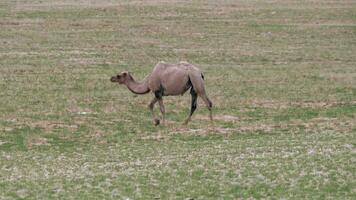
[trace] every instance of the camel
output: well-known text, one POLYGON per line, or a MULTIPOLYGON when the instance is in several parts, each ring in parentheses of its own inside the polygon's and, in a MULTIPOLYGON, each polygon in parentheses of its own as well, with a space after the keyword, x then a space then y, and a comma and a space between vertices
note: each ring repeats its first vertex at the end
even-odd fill
POLYGON ((204 77, 200 69, 192 64, 185 62, 181 62, 177 64, 170 64, 163 62, 159 62, 154 68, 152 72, 141 82, 137 82, 128 71, 124 71, 115 76, 111 77, 111 82, 115 82, 126 85, 130 91, 136 94, 146 94, 152 91, 154 97, 148 106, 152 114, 153 122, 156 126, 160 124, 160 120, 156 118, 153 110, 156 103, 158 102, 162 116, 162 124, 165 124, 165 108, 163 102, 163 96, 172 96, 183 95, 190 88, 191 99, 192 97, 190 114, 183 124, 188 124, 197 106, 197 96, 201 97, 209 111, 209 117, 211 122, 213 121, 212 112, 212 103, 206 94, 204 83, 204 77))

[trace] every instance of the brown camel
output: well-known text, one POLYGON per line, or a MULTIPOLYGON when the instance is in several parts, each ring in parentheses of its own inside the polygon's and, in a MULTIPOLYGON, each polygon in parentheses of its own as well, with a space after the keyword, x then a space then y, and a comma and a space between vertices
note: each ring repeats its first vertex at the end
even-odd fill
POLYGON ((130 91, 136 94, 145 94, 151 91, 154 93, 154 97, 149 106, 153 116, 154 124, 157 125, 161 122, 157 118, 156 120, 153 110, 155 103, 159 103, 162 116, 162 122, 165 123, 165 109, 162 98, 164 96, 170 96, 183 95, 189 88, 192 98, 190 116, 185 120, 184 124, 187 124, 190 120, 197 106, 197 95, 202 98, 210 112, 209 117, 212 122, 212 103, 206 95, 204 84, 204 77, 200 69, 193 65, 186 62, 181 62, 177 64, 168 64, 160 61, 154 68, 151 74, 146 77, 142 82, 136 82, 129 72, 126 71, 122 72, 115 76, 111 77, 111 82, 117 82, 120 84, 125 84, 130 91))

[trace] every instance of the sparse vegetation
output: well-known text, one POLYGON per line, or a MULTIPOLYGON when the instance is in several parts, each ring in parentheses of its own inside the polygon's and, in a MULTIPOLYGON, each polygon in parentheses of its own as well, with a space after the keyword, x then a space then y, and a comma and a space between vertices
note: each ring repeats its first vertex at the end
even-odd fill
MULTIPOLYGON (((355 199, 356 91, 356 2, 348 0, 284 1, 126 1, 94 0, 89 2, 69 0, 59 1, 18 1, 4 0, 0 5, 0 199, 48 199, 52 198, 73 199, 234 199, 242 198, 305 199, 355 199), (110 83, 110 75, 127 69, 139 79, 143 78, 159 60, 175 63, 183 60, 198 65, 204 73, 208 95, 214 103, 215 124, 210 126, 207 109, 197 109, 189 126, 181 125, 189 111, 190 95, 165 98, 167 126, 152 126, 151 114, 147 108, 151 95, 138 98, 125 89, 110 83)), ((203 101, 198 100, 198 107, 204 107, 203 101)))

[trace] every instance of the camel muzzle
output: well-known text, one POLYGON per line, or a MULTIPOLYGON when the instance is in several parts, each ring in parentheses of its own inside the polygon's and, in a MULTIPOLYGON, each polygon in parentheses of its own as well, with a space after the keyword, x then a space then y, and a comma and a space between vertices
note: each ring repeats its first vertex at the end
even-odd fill
POLYGON ((110 81, 113 82, 117 82, 117 81, 116 77, 111 77, 110 81))

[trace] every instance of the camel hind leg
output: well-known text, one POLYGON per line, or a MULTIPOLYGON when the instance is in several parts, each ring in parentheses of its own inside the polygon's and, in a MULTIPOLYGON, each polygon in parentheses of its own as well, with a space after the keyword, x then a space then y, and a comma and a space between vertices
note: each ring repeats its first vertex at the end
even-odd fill
POLYGON ((196 92, 202 99, 206 105, 209 111, 209 117, 211 121, 213 121, 212 112, 212 104, 211 100, 207 97, 204 84, 204 76, 200 73, 193 73, 189 75, 190 77, 190 79, 194 88, 194 89, 196 92))
POLYGON ((212 103, 210 99, 209 99, 205 93, 203 94, 200 95, 200 96, 203 100, 207 107, 209 111, 209 117, 211 122, 213 122, 212 109, 212 103))
POLYGON ((191 117, 196 109, 197 105, 197 94, 193 87, 192 87, 190 92, 191 94, 192 100, 191 105, 191 109, 190 113, 188 117, 184 123, 185 125, 188 124, 188 123, 191 119, 191 117))

